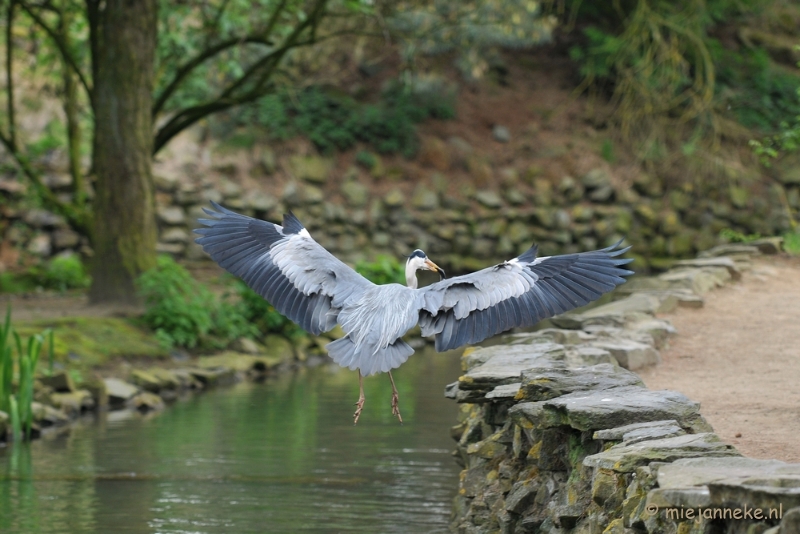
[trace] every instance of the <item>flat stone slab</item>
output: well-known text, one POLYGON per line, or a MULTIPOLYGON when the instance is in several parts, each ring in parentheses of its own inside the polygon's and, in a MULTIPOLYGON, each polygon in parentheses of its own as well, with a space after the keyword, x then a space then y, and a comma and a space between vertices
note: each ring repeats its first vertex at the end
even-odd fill
POLYGON ((740 457, 738 458, 696 458, 680 460, 667 465, 659 466, 657 474, 658 485, 662 488, 682 488, 707 485, 711 483, 742 484, 747 484, 757 481, 762 484, 764 480, 772 479, 778 481, 783 477, 792 477, 800 480, 800 464, 792 464, 776 460, 764 460, 740 457))
POLYGON ((741 279, 742 273, 732 258, 724 256, 719 256, 721 257, 700 258, 685 260, 680 260, 675 263, 674 267, 719 267, 726 268, 733 280, 737 280, 741 279))
POLYGON ((678 332, 670 322, 662 319, 657 319, 653 318, 629 324, 628 328, 635 332, 644 332, 650 335, 654 342, 656 350, 662 348, 666 343, 669 337, 678 332))
POLYGON ((784 510, 800 507, 800 477, 775 477, 767 479, 752 480, 747 483, 736 484, 728 483, 710 483, 708 487, 712 504, 723 504, 732 502, 741 503, 746 503, 752 508, 759 508, 763 510, 784 510))
POLYGON ((656 488, 648 492, 646 503, 649 506, 654 506, 660 509, 674 507, 695 508, 693 509, 709 507, 712 504, 709 489, 703 486, 688 488, 656 488))
POLYGON ((525 428, 548 428, 558 426, 567 426, 584 431, 590 431, 613 428, 633 423, 674 419, 683 428, 698 432, 707 432, 712 430, 699 413, 699 403, 694 402, 678 392, 668 391, 651 391, 639 386, 628 386, 596 391, 578 391, 546 401, 521 403, 511 408, 509 413, 513 420, 525 428))
POLYGON ((708 258, 722 256, 755 256, 760 255, 760 249, 756 246, 740 244, 726 244, 724 245, 720 245, 699 253, 697 258, 708 258))
POLYGON ((140 391, 137 387, 122 380, 114 378, 106 378, 104 381, 108 395, 110 404, 123 404, 136 395, 140 391))
POLYGON ((766 237, 750 242, 749 245, 757 247, 762 254, 772 255, 780 253, 783 249, 784 241, 782 237, 766 237))
POLYGON ((638 313, 653 314, 660 306, 658 299, 650 295, 639 293, 635 293, 626 298, 593 308, 581 314, 584 317, 589 318, 612 315, 625 315, 629 313, 638 313))
POLYGON ((644 384, 638 375, 611 364, 606 363, 587 367, 575 369, 551 368, 540 368, 530 369, 522 372, 522 382, 519 388, 518 400, 533 401, 545 401, 578 391, 595 391, 634 386, 644 388, 644 384))
POLYGON ((582 313, 567 313, 550 319, 557 327, 565 329, 582 329, 590 325, 624 326, 628 321, 639 320, 650 317, 661 308, 661 300, 655 296, 643 293, 634 293, 626 298, 602 305, 582 313))
POLYGON ((637 423, 609 429, 597 430, 593 435, 593 439, 597 440, 614 441, 619 441, 624 440, 624 435, 643 430, 647 430, 667 428, 673 428, 681 429, 676 420, 664 420, 662 421, 653 421, 641 423, 637 423))
POLYGON ((529 344, 549 342, 565 345, 574 345, 584 343, 594 339, 594 336, 581 330, 553 328, 549 328, 540 331, 529 333, 511 334, 504 337, 504 341, 510 345, 529 344))
POLYGON ((649 440, 661 439, 683 435, 687 433, 676 423, 672 424, 650 428, 643 428, 632 430, 623 435, 622 440, 625 444, 634 444, 649 440))
POLYGON ((608 339, 590 342, 592 346, 608 351, 616 359, 620 366, 630 370, 640 369, 649 366, 658 364, 661 360, 658 351, 650 345, 632 340, 622 339, 608 339))
POLYGON ((500 385, 519 382, 522 371, 528 369, 536 367, 564 366, 565 348, 561 345, 548 342, 530 345, 502 346, 496 346, 479 349, 472 353, 467 357, 488 356, 484 362, 472 368, 458 379, 458 387, 462 390, 472 390, 476 389, 488 391, 500 385))
POLYGON ((485 399, 496 400, 514 400, 520 389, 521 383, 515 383, 497 386, 491 391, 485 395, 485 399))
POLYGON ((633 472, 637 467, 654 462, 670 462, 684 458, 732 456, 741 456, 732 446, 721 441, 717 434, 709 433, 689 434, 663 439, 646 441, 633 444, 622 444, 614 446, 603 452, 588 456, 584 459, 583 464, 588 467, 608 469, 620 472, 633 472))
POLYGON ((728 279, 730 279, 727 269, 721 268, 681 268, 658 275, 661 279, 669 282, 671 287, 691 290, 694 294, 702 295, 722 284, 728 279))

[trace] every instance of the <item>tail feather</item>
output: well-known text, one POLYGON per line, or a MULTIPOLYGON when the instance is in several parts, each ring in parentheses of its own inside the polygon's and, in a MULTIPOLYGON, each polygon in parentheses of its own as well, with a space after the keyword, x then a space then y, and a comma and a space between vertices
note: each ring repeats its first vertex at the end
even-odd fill
POLYGON ((403 363, 414 353, 414 349, 401 339, 397 340, 392 344, 376 352, 368 346, 357 348, 348 335, 328 344, 326 348, 332 359, 338 364, 353 370, 359 369, 362 375, 367 376, 381 372, 387 372, 398 367, 403 363))

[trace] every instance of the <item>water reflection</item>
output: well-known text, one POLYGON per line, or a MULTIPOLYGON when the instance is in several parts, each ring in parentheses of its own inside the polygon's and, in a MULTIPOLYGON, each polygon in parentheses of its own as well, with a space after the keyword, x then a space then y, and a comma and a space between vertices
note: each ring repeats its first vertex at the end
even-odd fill
POLYGON ((395 373, 405 424, 400 426, 390 412, 391 387, 385 375, 365 379, 367 401, 359 426, 352 427, 353 404, 357 397, 356 373, 334 367, 309 369, 274 379, 263 385, 243 384, 183 401, 158 416, 120 420, 111 417, 88 423, 63 435, 0 451, 0 515, 4 533, 220 532, 445 532, 459 472, 449 453, 453 448, 448 429, 455 422, 457 407, 442 397, 443 386, 458 377, 458 355, 420 352, 395 373))

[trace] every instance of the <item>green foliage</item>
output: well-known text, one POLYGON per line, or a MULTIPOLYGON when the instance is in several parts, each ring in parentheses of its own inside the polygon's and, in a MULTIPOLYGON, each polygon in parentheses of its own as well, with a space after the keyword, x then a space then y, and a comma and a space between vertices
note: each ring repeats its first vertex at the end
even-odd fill
POLYGON ((605 139, 602 144, 601 149, 601 155, 604 160, 610 163, 615 163, 614 144, 610 139, 605 139))
POLYGON ((33 419, 32 402, 33 402, 35 370, 43 347, 45 338, 49 338, 50 358, 52 360, 53 335, 52 331, 48 330, 28 338, 25 344, 22 339, 12 328, 10 323, 11 311, 9 306, 6 316, 5 321, 0 327, 0 410, 5 411, 10 414, 12 426, 12 438, 18 441, 26 437, 30 438, 33 419), (17 351, 17 359, 15 363, 12 353, 12 337, 17 351), (17 375, 17 386, 15 392, 14 383, 15 370, 17 375))
POLYGON ((366 150, 362 150, 357 153, 355 158, 356 162, 364 167, 369 170, 372 170, 378 163, 378 158, 374 154, 366 150))
MULTIPOLYGON (((709 40, 709 48, 716 67, 716 89, 720 109, 731 109, 739 122, 747 127, 769 132, 788 129, 787 119, 800 116, 800 99, 798 95, 800 76, 786 69, 774 65, 766 51, 762 49, 743 48, 737 51, 728 50, 715 40, 709 40)), ((794 137, 790 137, 787 142, 797 142, 800 132, 796 132, 794 137)))
POLYGON ((361 261, 356 264, 355 269, 357 272, 375 284, 379 284, 398 283, 405 284, 405 269, 403 264, 393 257, 385 255, 379 255, 374 262, 361 261))
POLYGON ((700 117, 710 110, 714 92, 714 67, 705 39, 705 29, 710 20, 708 13, 701 2, 686 4, 662 0, 650 1, 641 0, 624 4, 588 2, 577 3, 578 17, 592 24, 584 28, 584 42, 570 49, 571 58, 579 63, 583 78, 582 89, 593 88, 610 91, 615 109, 613 119, 619 122, 624 135, 633 138, 649 138, 656 129, 665 130, 669 124, 682 124, 700 117))
POLYGON ((555 24, 554 18, 542 15, 540 8, 541 3, 527 0, 468 0, 457 2, 445 0, 435 0, 431 2, 398 2, 394 4, 394 11, 387 19, 388 26, 403 44, 403 54, 408 63, 412 65, 417 54, 439 54, 454 51, 458 54, 456 63, 464 76, 471 80, 481 78, 489 69, 493 50, 497 48, 528 48, 541 43, 550 41, 555 24))
POLYGON ((269 333, 278 333, 290 338, 303 335, 302 330, 280 314, 260 296, 238 279, 226 278, 227 291, 219 298, 194 279, 189 272, 168 256, 160 256, 156 268, 144 273, 138 280, 139 291, 146 303, 146 311, 143 320, 166 346, 203 347, 220 348, 241 337, 255 337, 269 333))
POLYGON ((8 272, 0 273, 0 293, 22 293, 32 291, 37 287, 36 281, 26 273, 20 274, 8 272))
POLYGON ((784 239, 783 246, 785 251, 791 254, 796 255, 800 255, 800 232, 796 231, 784 234, 783 239, 784 239))
POLYGON ((60 291, 65 291, 69 289, 79 289, 88 287, 91 283, 91 279, 86 272, 84 266, 79 257, 75 255, 57 257, 50 261, 41 273, 39 277, 39 281, 43 287, 60 291))
POLYGON ((725 228, 720 231, 720 237, 730 242, 739 243, 746 243, 754 241, 759 239, 763 236, 757 233, 753 234, 744 234, 730 228, 725 228))
POLYGON ((189 347, 195 347, 203 336, 207 335, 212 327, 212 310, 214 306, 214 299, 210 291, 193 279, 188 271, 167 256, 159 256, 156 267, 143 273, 137 280, 138 290, 145 303, 146 311, 143 317, 144 322, 155 331, 157 337, 166 345, 175 345, 189 347))
POLYGON ((232 129, 242 125, 256 125, 265 129, 269 137, 278 140, 284 140, 300 134, 307 137, 324 153, 347 149, 359 142, 370 144, 380 153, 401 153, 407 156, 413 155, 417 147, 415 124, 429 118, 452 118, 455 113, 454 103, 455 92, 441 84, 415 84, 410 87, 395 82, 383 95, 381 101, 375 104, 360 104, 347 95, 317 87, 311 87, 295 94, 284 91, 264 97, 253 104, 244 107, 231 117, 233 124, 222 125, 226 129, 232 129))

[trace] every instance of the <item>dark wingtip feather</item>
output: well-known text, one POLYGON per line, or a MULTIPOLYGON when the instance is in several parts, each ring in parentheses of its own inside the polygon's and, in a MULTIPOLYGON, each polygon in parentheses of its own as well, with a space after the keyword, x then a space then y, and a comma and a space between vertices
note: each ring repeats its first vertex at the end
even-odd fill
POLYGON ((289 234, 296 234, 303 230, 304 227, 297 217, 290 211, 286 214, 284 214, 283 221, 283 231, 284 235, 289 234))
POLYGON ((534 243, 527 251, 520 255, 516 258, 521 262, 533 262, 536 258, 538 254, 538 245, 534 243))

